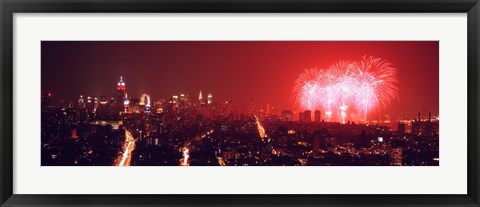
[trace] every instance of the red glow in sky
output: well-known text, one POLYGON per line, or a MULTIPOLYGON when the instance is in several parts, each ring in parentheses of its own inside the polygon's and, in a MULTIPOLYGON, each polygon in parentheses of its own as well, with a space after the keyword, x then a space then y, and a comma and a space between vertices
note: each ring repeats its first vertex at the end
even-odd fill
POLYGON ((398 100, 398 86, 397 69, 389 62, 383 59, 370 56, 365 56, 358 60, 343 60, 339 61, 325 69, 312 68, 304 71, 295 82, 294 88, 292 92, 298 107, 303 110, 309 110, 313 111, 318 110, 325 112, 327 120, 331 120, 335 117, 344 124, 346 119, 360 121, 367 121, 367 115, 373 111, 377 112, 382 109, 388 108, 391 103, 398 100))
POLYGON ((365 55, 382 58, 390 62, 398 71, 398 95, 400 99, 389 106, 385 113, 429 111, 438 114, 439 104, 439 43, 435 41, 151 41, 106 41, 102 42, 82 41, 42 41, 42 92, 52 92, 57 99, 77 100, 80 95, 104 96, 111 97, 115 96, 116 85, 122 73, 130 97, 139 97, 146 92, 154 100, 184 93, 196 98, 201 89, 204 94, 212 92, 216 102, 228 100, 234 104, 241 104, 253 102, 260 106, 270 105, 282 109, 294 109, 294 103, 291 98, 291 91, 299 75, 309 68, 326 68, 340 60, 359 60, 365 55))

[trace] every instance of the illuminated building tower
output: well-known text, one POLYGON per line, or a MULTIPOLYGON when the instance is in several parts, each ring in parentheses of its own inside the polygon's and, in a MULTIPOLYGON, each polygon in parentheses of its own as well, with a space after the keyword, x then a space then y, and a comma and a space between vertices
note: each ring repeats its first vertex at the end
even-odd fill
POLYGON ((94 107, 93 111, 95 114, 99 106, 99 101, 97 97, 94 97, 94 107))
POLYGON ((135 113, 137 114, 142 112, 142 107, 140 105, 140 99, 136 98, 130 98, 129 101, 128 109, 128 113, 135 113))
POLYGON ((125 92, 125 97, 124 97, 122 102, 123 104, 123 109, 124 113, 127 113, 129 109, 129 106, 130 102, 128 98, 128 96, 125 92))
POLYGON ((145 110, 148 114, 150 112, 151 108, 150 96, 148 94, 147 97, 147 102, 145 106, 145 110))
POLYGON ((170 102, 172 102, 173 110, 176 110, 178 107, 179 102, 178 97, 179 96, 175 95, 172 97, 172 101, 170 102))
POLYGON ((320 121, 321 123, 321 112, 319 110, 315 110, 314 114, 315 118, 315 122, 319 123, 320 121))
POLYGON ((266 105, 266 109, 265 113, 266 115, 270 115, 271 111, 270 113, 270 104, 268 104, 266 105))
POLYGON ((299 112, 299 122, 302 122, 300 123, 304 122, 304 119, 305 117, 303 112, 299 112))
POLYGON ((210 104, 214 103, 213 102, 213 97, 212 93, 208 93, 207 99, 207 103, 210 104))
POLYGON ((142 94, 139 104, 142 108, 142 111, 144 108, 144 112, 149 113, 150 111, 151 106, 150 97, 148 94, 142 94))
POLYGON ((200 89, 199 96, 199 102, 200 104, 204 104, 204 103, 201 90, 200 89))
POLYGON ((107 103, 107 99, 103 94, 100 98, 100 104, 104 106, 106 106, 108 102, 107 103))
POLYGON ((117 111, 120 113, 124 111, 124 100, 126 97, 126 86, 124 81, 123 80, 123 76, 120 76, 120 80, 117 84, 117 90, 116 103, 117 111))
POLYGON ((92 96, 87 96, 86 106, 88 113, 93 113, 94 111, 94 101, 92 96))
POLYGON ((180 94, 180 98, 179 100, 180 106, 184 107, 188 106, 188 95, 186 94, 180 94))
POLYGON ((166 100, 163 99, 159 100, 154 103, 155 109, 157 114, 160 114, 164 112, 164 107, 165 101, 166 100))
POLYGON ((84 109, 85 107, 85 101, 82 95, 81 95, 78 101, 78 106, 80 109, 84 109))
POLYGON ((309 123, 311 122, 311 111, 309 110, 305 110, 304 113, 304 122, 309 123))

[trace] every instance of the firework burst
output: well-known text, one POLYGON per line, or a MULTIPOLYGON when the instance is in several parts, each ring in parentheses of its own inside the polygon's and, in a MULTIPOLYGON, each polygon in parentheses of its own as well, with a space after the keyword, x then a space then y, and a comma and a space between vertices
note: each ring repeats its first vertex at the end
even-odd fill
POLYGON ((296 103, 300 108, 309 109, 314 108, 318 108, 321 103, 318 95, 321 91, 320 90, 322 82, 320 80, 322 75, 321 73, 322 71, 316 68, 311 69, 306 69, 299 77, 295 82, 294 88, 293 90, 297 93, 293 93, 293 98, 298 101, 296 103))
POLYGON ((307 69, 296 79, 292 95, 298 108, 305 110, 320 110, 324 111, 328 121, 334 116, 344 123, 346 119, 366 121, 369 113, 375 110, 380 110, 389 106, 393 101, 398 99, 398 88, 397 69, 389 62, 381 58, 370 57, 364 56, 360 61, 340 61, 332 65, 326 69, 307 69))

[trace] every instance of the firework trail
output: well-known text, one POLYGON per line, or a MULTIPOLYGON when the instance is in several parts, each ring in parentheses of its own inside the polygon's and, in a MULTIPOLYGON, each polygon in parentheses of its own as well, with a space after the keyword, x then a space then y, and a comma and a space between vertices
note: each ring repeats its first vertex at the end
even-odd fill
POLYGON ((321 110, 325 112, 328 121, 333 117, 344 123, 350 113, 350 119, 355 120, 367 121, 367 114, 375 110, 380 110, 389 106, 393 101, 398 99, 398 77, 397 69, 389 62, 381 58, 370 57, 364 56, 360 61, 340 61, 332 65, 326 69, 307 69, 296 79, 293 90, 292 96, 295 101, 295 106, 304 110, 321 110))
POLYGON ((320 80, 322 77, 322 71, 316 68, 311 69, 307 69, 304 73, 303 72, 295 82, 294 88, 293 90, 297 93, 293 93, 294 98, 297 100, 297 104, 299 104, 301 108, 309 109, 314 108, 318 108, 320 103, 318 94, 320 93, 320 88, 322 83, 320 80))

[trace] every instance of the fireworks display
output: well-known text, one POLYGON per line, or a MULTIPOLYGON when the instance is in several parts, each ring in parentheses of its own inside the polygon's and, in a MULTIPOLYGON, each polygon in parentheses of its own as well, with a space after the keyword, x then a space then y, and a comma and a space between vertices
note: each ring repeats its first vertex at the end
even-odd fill
POLYGON ((345 124, 345 120, 367 121, 367 115, 374 110, 380 110, 389 106, 394 100, 398 100, 398 86, 397 69, 388 61, 381 58, 377 58, 370 56, 364 56, 360 61, 347 61, 343 60, 336 63, 325 69, 321 69, 315 68, 306 70, 296 79, 292 94, 296 104, 301 110, 319 110, 323 111, 328 121, 337 120, 345 124))

